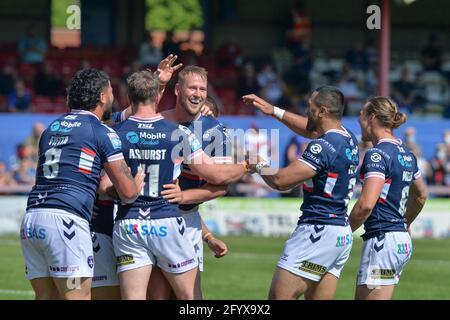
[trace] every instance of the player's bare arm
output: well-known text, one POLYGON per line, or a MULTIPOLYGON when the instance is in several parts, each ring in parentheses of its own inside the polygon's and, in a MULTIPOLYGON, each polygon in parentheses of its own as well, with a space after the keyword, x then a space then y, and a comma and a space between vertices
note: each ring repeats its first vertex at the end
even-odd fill
POLYGON ((271 116, 280 121, 293 131, 307 138, 313 139, 318 137, 317 133, 312 133, 306 130, 307 118, 285 110, 280 109, 261 98, 253 94, 249 94, 242 97, 245 104, 251 104, 265 114, 271 116))
POLYGON ((410 189, 405 216, 405 220, 408 228, 422 210, 427 198, 426 188, 425 184, 421 178, 413 181, 410 189))
POLYGON ((284 168, 279 169, 275 169, 271 168, 263 162, 258 162, 255 169, 261 176, 266 183, 266 184, 275 189, 281 191, 288 190, 313 177, 316 175, 316 171, 309 166, 300 161, 294 161, 288 166, 284 168))
POLYGON ((167 184, 162 187, 166 188, 161 193, 165 199, 172 203, 187 204, 195 204, 211 200, 225 195, 227 191, 227 185, 213 185, 208 183, 199 188, 195 189, 181 190, 178 184, 174 183, 175 184, 167 184))
POLYGON ((141 170, 138 171, 135 177, 133 177, 125 161, 123 160, 118 160, 111 162, 104 164, 105 169, 119 196, 121 200, 127 203, 131 203, 135 201, 139 195, 144 185, 144 178, 145 176, 141 170))
POLYGON ((366 220, 370 215, 372 211, 375 206, 380 195, 385 182, 385 180, 381 178, 375 177, 370 177, 372 178, 367 178, 362 189, 361 195, 351 211, 349 218, 351 228, 353 232, 359 228, 366 220))
POLYGON ((203 178, 213 185, 227 185, 240 179, 241 177, 249 172, 248 165, 247 161, 237 164, 216 164, 213 159, 204 153, 202 155, 195 159, 190 163, 188 165, 193 172, 195 174, 203 178))

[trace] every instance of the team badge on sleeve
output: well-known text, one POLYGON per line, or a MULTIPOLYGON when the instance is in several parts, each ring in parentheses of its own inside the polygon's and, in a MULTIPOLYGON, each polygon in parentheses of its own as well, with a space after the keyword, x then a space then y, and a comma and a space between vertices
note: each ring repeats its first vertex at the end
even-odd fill
POLYGON ((109 134, 108 132, 108 136, 111 142, 114 149, 120 149, 122 148, 122 144, 120 139, 118 135, 114 132, 110 132, 109 134))

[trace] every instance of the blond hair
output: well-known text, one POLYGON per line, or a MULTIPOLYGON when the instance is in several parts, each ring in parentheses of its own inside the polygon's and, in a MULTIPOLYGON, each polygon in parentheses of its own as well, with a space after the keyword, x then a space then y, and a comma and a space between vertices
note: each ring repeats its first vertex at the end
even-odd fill
POLYGON ((374 114, 382 126, 387 128, 394 129, 400 127, 407 120, 407 116, 402 112, 400 112, 396 103, 390 99, 386 97, 380 96, 375 96, 377 97, 372 97, 367 100, 368 105, 365 112, 369 115, 374 114))
POLYGON ((184 83, 185 79, 188 74, 195 74, 207 81, 207 74, 208 74, 205 68, 200 67, 191 65, 189 65, 185 67, 178 73, 178 82, 181 86, 184 83))

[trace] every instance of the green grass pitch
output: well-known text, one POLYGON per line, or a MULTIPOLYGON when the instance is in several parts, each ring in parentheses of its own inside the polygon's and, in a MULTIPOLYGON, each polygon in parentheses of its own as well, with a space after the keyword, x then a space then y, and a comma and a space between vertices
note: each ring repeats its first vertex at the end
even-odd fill
MULTIPOLYGON (((238 299, 266 299, 274 268, 283 248, 286 238, 269 238, 246 236, 238 237, 221 237, 229 245, 229 252, 227 256, 221 259, 215 259, 209 249, 205 247, 205 271, 202 275, 202 285, 205 299, 233 300, 238 299)), ((437 240, 425 239, 415 239, 413 243, 413 256, 406 266, 399 284, 395 290, 394 299, 450 299, 450 239, 437 240)), ((24 275, 24 267, 18 238, 14 236, 0 236, 0 299, 33 299, 34 295, 29 284, 24 275)), ((343 271, 336 294, 335 299, 353 299, 356 275, 358 267, 362 240, 355 239, 351 255, 343 271)))

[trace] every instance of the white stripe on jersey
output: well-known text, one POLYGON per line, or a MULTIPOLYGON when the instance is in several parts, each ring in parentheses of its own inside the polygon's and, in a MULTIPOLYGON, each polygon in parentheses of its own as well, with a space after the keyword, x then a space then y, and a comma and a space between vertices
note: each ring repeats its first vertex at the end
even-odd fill
POLYGON ((301 158, 299 159, 298 160, 304 163, 310 167, 314 170, 317 171, 317 168, 313 166, 313 165, 301 158))
POLYGON ((385 174, 378 172, 368 172, 370 173, 366 173, 363 180, 365 180, 372 177, 384 179, 382 180, 385 180, 385 174))
POLYGON ((107 159, 108 162, 111 162, 124 159, 123 154, 121 153, 117 154, 116 154, 109 157, 107 159))

